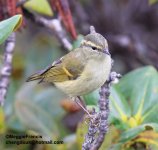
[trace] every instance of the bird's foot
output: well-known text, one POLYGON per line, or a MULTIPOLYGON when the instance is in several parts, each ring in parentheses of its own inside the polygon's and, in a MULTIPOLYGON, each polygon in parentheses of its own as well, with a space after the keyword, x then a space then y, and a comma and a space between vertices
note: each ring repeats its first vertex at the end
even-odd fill
POLYGON ((88 124, 91 123, 91 125, 95 126, 93 127, 98 127, 100 124, 100 118, 98 114, 96 113, 94 114, 90 114, 90 117, 89 115, 85 116, 84 120, 86 124, 90 125, 88 124))

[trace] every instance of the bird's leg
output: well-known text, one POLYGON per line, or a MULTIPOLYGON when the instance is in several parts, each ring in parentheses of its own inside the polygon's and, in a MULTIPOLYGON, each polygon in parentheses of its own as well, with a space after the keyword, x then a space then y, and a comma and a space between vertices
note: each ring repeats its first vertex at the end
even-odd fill
POLYGON ((78 96, 74 98, 74 100, 84 111, 85 112, 87 113, 90 118, 91 118, 92 115, 90 114, 86 108, 82 105, 81 100, 79 96, 78 96))
POLYGON ((75 99, 75 102, 89 115, 85 117, 85 123, 88 124, 86 120, 87 118, 89 120, 90 118, 91 123, 96 126, 100 125, 99 124, 99 119, 97 115, 96 114, 95 109, 94 109, 90 112, 82 105, 82 101, 81 97, 77 96, 75 99))

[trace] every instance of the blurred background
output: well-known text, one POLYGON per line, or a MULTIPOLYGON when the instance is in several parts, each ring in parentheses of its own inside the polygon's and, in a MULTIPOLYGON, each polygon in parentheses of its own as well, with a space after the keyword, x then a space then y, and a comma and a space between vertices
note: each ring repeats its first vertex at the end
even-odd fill
MULTIPOLYGON (((60 149, 71 150, 81 149, 81 144, 83 141, 84 133, 86 133, 86 126, 83 118, 84 112, 63 93, 51 85, 45 84, 39 84, 36 82, 29 83, 25 82, 28 76, 39 70, 41 70, 50 65, 54 61, 68 52, 68 49, 65 48, 56 34, 46 27, 37 22, 35 18, 37 12, 33 9, 27 6, 22 8, 25 24, 16 34, 16 45, 13 60, 13 69, 10 84, 5 103, 4 108, 0 115, 0 149, 5 150, 47 150, 51 149, 56 150, 60 149), (6 145, 5 143, 7 134, 23 135, 27 134, 34 135, 38 134, 42 135, 45 140, 51 139, 55 140, 64 141, 64 144, 56 145, 49 145, 45 144, 37 145, 38 144, 30 145, 6 145)), ((157 71, 158 67, 158 4, 156 0, 118 0, 68 0, 69 10, 71 13, 75 31, 67 30, 61 14, 57 8, 53 10, 53 16, 49 16, 41 14, 40 15, 48 19, 57 18, 61 21, 61 26, 66 37, 73 47, 77 47, 82 39, 84 35, 88 34, 90 25, 94 26, 97 32, 102 34, 107 40, 109 44, 109 49, 114 61, 113 70, 123 75, 137 68, 149 65, 153 66, 157 71), (77 32, 76 36, 73 32, 77 32)), ((85 96, 86 104, 95 105, 97 104, 98 92, 95 92, 90 95, 85 96)), ((119 132, 115 132, 116 129, 110 128, 114 134, 114 137, 110 137, 107 139, 118 137, 119 132)), ((0 53, 3 55, 4 44, 3 46, 2 44, 0 53)), ((105 150, 108 146, 104 146, 105 150)), ((109 145, 105 143, 104 145, 109 145)))

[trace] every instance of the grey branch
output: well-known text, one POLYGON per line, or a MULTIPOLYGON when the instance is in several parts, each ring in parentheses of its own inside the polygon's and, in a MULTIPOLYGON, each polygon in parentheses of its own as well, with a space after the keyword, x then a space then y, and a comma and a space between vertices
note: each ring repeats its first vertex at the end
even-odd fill
POLYGON ((92 115, 94 116, 90 121, 89 125, 88 132, 85 137, 85 140, 82 146, 82 150, 98 150, 102 144, 104 140, 106 134, 108 130, 108 124, 109 108, 109 104, 110 88, 112 83, 116 83, 121 76, 122 75, 115 73, 117 72, 111 72, 109 77, 109 81, 108 79, 101 88, 99 92, 100 98, 98 102, 99 106, 99 112, 97 113, 94 111, 92 115))
POLYGON ((52 19, 50 20, 40 16, 36 16, 35 19, 35 21, 41 24, 49 29, 54 32, 59 41, 62 45, 63 47, 69 51, 72 50, 72 46, 70 42, 69 42, 63 29, 61 23, 59 19, 52 19))
POLYGON ((111 82, 107 81, 101 88, 99 92, 100 96, 100 98, 98 102, 99 103, 99 107, 100 111, 98 115, 100 116, 100 123, 99 128, 98 135, 94 142, 93 142, 92 146, 90 150, 98 150, 99 148, 102 144, 104 140, 105 136, 106 132, 107 134, 108 128, 108 124, 109 108, 109 100, 110 90, 111 82))
POLYGON ((4 61, 3 65, 0 72, 0 105, 3 105, 6 97, 7 91, 10 81, 10 77, 12 69, 12 61, 13 53, 15 45, 15 33, 12 33, 8 38, 5 43, 4 61))
POLYGON ((98 130, 99 119, 100 119, 96 112, 95 111, 94 109, 92 113, 91 113, 93 117, 93 119, 92 117, 89 123, 88 133, 86 134, 85 139, 85 140, 82 146, 82 150, 90 150, 91 146, 95 139, 95 136, 98 130))

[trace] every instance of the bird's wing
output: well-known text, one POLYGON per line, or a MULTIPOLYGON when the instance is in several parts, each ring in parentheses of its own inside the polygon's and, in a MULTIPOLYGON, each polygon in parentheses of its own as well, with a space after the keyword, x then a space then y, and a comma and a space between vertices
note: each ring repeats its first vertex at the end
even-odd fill
POLYGON ((80 48, 76 49, 77 50, 72 51, 63 57, 59 60, 57 61, 51 66, 42 73, 41 76, 42 76, 41 81, 50 82, 61 82, 70 80, 74 80, 79 77, 83 70, 87 61, 86 57, 84 53, 82 53, 80 48))

